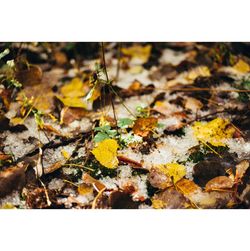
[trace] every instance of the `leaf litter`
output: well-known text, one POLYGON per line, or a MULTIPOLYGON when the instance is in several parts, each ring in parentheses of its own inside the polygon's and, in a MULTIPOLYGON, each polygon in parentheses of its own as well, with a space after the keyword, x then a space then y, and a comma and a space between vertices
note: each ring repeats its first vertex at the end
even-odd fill
POLYGON ((18 51, 7 44, 0 43, 0 207, 5 209, 18 208, 106 208, 122 209, 149 208, 155 209, 200 208, 249 208, 250 183, 249 166, 250 155, 249 104, 250 60, 244 51, 238 49, 236 54, 233 43, 216 43, 212 44, 190 43, 72 43, 72 48, 66 47, 65 43, 57 43, 57 47, 52 43, 27 44, 26 49, 19 52, 21 57, 13 57, 18 51), (45 66, 40 54, 46 55, 48 61, 45 66), (36 50, 30 57, 28 49, 35 46, 36 50), (154 55, 156 47, 159 55, 154 55))

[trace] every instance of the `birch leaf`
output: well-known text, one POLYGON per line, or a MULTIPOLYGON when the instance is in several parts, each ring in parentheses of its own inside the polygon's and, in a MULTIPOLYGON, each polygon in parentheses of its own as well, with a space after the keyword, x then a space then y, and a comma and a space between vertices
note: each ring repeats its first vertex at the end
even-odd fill
POLYGON ((117 141, 113 139, 106 139, 98 143, 97 147, 95 147, 92 151, 93 154, 98 161, 104 166, 112 169, 117 167, 118 165, 117 153, 118 145, 117 141))
POLYGON ((228 127, 229 124, 230 126, 230 121, 226 119, 218 118, 215 119, 209 122, 195 122, 193 126, 194 134, 198 140, 202 142, 209 143, 214 146, 225 146, 224 140, 232 137, 235 130, 233 127, 228 127))

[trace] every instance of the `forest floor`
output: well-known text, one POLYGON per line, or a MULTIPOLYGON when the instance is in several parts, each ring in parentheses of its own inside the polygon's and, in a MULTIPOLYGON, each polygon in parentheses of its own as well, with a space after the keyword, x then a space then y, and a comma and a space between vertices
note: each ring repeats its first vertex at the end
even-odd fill
POLYGON ((0 208, 110 208, 114 209, 213 208, 250 208, 250 101, 250 44, 244 43, 0 43, 0 208))

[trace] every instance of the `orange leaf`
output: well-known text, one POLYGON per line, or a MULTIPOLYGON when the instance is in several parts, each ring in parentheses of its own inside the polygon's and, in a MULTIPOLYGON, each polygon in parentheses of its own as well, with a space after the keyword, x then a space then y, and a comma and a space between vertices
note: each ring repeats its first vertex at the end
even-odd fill
POLYGON ((134 126, 133 127, 133 132, 137 135, 141 136, 142 137, 147 137, 157 125, 157 118, 151 117, 147 118, 138 118, 135 122, 134 126))
POLYGON ((206 184, 205 189, 208 192, 216 190, 226 189, 230 189, 232 188, 234 184, 233 180, 226 176, 219 176, 212 179, 206 184))

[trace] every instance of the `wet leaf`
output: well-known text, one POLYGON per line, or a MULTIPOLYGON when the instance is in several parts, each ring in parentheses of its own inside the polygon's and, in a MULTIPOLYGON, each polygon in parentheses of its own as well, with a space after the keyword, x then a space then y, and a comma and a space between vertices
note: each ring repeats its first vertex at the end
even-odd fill
POLYGON ((215 119, 209 122, 195 122, 192 128, 193 128, 194 134, 198 140, 204 143, 208 143, 214 146, 225 146, 224 140, 232 137, 235 131, 236 130, 232 127, 227 127, 230 125, 230 121, 226 119, 218 118, 215 119))
POLYGON ((108 168, 115 168, 117 167, 119 162, 117 158, 117 150, 119 146, 118 145, 117 141, 113 139, 106 139, 101 142, 99 142, 97 146, 91 151, 97 160, 104 166, 108 168))
POLYGON ((151 117, 147 118, 138 118, 135 122, 133 128, 133 132, 137 135, 141 136, 142 137, 147 137, 151 132, 152 134, 153 130, 157 127, 157 122, 158 122, 157 118, 151 117))

